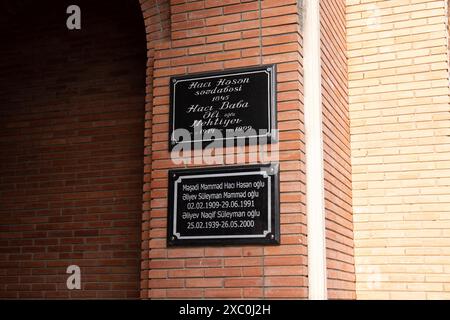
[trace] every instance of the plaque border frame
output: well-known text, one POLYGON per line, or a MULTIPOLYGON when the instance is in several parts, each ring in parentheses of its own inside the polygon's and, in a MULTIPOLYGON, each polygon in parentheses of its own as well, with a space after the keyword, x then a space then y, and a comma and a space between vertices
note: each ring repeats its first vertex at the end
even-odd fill
POLYGON ((189 169, 179 169, 169 170, 168 175, 168 197, 167 230, 167 246, 207 246, 211 245, 215 246, 219 245, 223 246, 238 245, 280 245, 280 212, 279 189, 279 164, 272 163, 270 164, 229 166, 223 167, 209 167, 189 169), (229 236, 219 235, 215 236, 211 235, 189 237, 177 236, 175 221, 177 217, 175 210, 177 205, 176 192, 177 182, 180 178, 192 176, 214 176, 214 174, 228 175, 235 172, 236 174, 243 173, 247 175, 256 174, 266 175, 271 182, 268 200, 270 203, 268 218, 269 228, 264 235, 233 235, 229 236))

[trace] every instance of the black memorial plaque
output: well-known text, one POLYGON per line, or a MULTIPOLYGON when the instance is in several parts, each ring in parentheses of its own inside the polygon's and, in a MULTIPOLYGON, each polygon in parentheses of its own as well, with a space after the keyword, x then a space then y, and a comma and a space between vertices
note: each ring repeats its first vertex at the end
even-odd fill
POLYGON ((276 131, 276 65, 266 65, 256 67, 174 77, 171 78, 170 95, 170 119, 169 142, 171 150, 177 144, 200 142, 204 148, 209 141, 221 141, 225 145, 227 139, 235 141, 237 137, 245 139, 245 144, 270 143, 277 140, 276 131), (180 135, 180 129, 185 129, 189 133, 189 137, 184 139, 185 135, 180 135), (221 133, 218 138, 213 132, 221 133))
POLYGON ((279 226, 279 182, 278 165, 274 164, 269 165, 253 165, 213 168, 169 170, 168 221, 167 241, 169 246, 204 245, 261 244, 279 244, 280 237, 279 226))

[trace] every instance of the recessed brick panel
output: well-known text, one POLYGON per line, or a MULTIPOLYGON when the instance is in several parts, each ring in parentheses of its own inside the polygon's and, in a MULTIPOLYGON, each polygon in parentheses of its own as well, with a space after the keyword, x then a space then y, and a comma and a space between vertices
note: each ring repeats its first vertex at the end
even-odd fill
POLYGON ((0 298, 139 298, 140 241, 142 193, 146 45, 142 15, 138 2, 97 1, 63 1, 53 2, 20 1, 1 17, 2 58, 0 65, 0 298), (78 3, 82 10, 82 31, 68 31, 66 27, 66 6, 78 3), (80 265, 82 274, 82 290, 69 291, 66 287, 66 268, 72 264, 80 265))

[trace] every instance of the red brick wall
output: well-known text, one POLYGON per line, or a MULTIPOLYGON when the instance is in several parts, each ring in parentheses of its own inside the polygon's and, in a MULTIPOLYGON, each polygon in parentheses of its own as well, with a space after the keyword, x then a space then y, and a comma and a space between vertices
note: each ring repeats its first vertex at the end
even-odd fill
POLYGON ((66 7, 69 1, 23 1, 15 3, 6 14, 3 10, 0 24, 2 44, 0 68, 0 298, 139 298, 139 275, 143 156, 145 56, 144 24, 138 1, 81 1, 82 15, 82 30, 70 32, 66 29, 66 7), (69 291, 66 287, 66 267, 72 264, 80 265, 82 274, 82 290, 69 291))
POLYGON ((348 99, 345 12, 345 0, 321 0, 321 9, 322 73, 323 107, 324 157, 325 167, 325 195, 327 251, 328 293, 330 299, 355 299, 355 283, 353 249, 353 225, 352 221, 350 137, 348 99))
POLYGON ((242 1, 238 0, 222 1, 210 0, 194 1, 172 0, 169 11, 168 1, 149 1, 141 1, 146 19, 147 38, 152 42, 148 44, 149 56, 146 119, 146 159, 144 189, 143 257, 142 286, 141 297, 147 298, 307 298, 305 221, 302 86, 302 55, 299 2, 295 0, 242 1), (278 125, 280 129, 281 197, 281 246, 275 247, 245 246, 168 249, 165 242, 167 217, 167 170, 174 167, 167 149, 169 98, 169 76, 189 73, 257 65, 276 63, 278 68, 278 125))

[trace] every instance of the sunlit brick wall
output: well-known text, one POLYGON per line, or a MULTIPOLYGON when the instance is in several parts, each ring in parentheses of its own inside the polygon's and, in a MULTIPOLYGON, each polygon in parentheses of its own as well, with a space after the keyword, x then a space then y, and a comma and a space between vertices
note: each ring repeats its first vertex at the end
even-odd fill
POLYGON ((447 12, 446 1, 415 0, 368 1, 356 0, 347 0, 347 24, 349 67, 349 93, 350 105, 355 252, 357 291, 357 298, 418 298, 423 299, 450 298, 450 133, 447 12))

